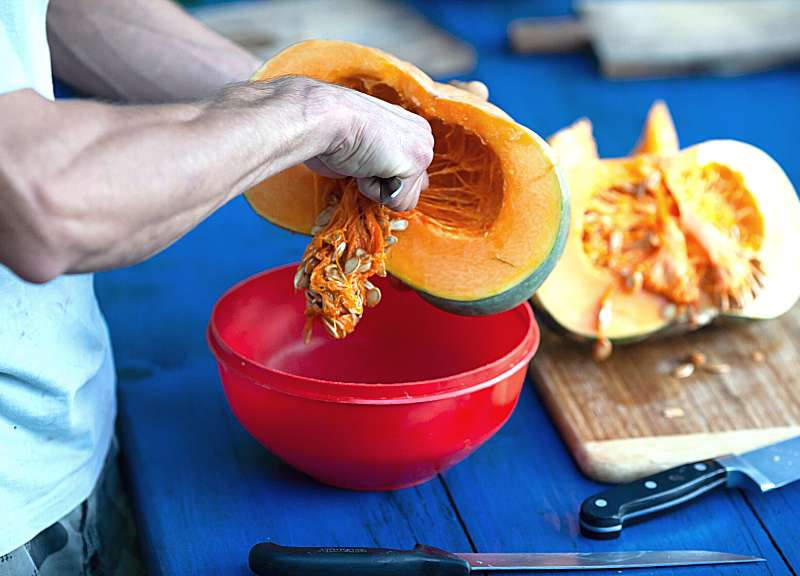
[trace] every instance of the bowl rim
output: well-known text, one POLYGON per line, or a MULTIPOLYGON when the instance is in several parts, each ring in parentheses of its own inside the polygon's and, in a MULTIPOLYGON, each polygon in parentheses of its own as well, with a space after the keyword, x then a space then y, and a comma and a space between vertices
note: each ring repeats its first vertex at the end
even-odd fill
POLYGON ((540 343, 540 331, 530 304, 526 301, 509 310, 523 315, 527 328, 519 343, 504 355, 488 363, 466 371, 430 379, 398 383, 330 381, 318 378, 303 376, 268 366, 241 354, 229 346, 219 332, 215 320, 222 302, 242 287, 263 277, 281 272, 289 268, 295 268, 299 263, 289 263, 254 274, 238 282, 224 292, 217 300, 212 308, 207 331, 207 342, 221 369, 230 370, 248 378, 254 385, 299 397, 342 403, 368 403, 395 404, 427 401, 475 392, 499 383, 526 366, 535 353, 540 343))

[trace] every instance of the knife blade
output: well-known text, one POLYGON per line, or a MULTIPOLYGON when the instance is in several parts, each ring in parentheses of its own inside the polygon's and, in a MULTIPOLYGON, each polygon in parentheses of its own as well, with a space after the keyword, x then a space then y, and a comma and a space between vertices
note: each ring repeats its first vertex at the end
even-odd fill
POLYGON ((412 550, 353 547, 349 548, 333 547, 314 548, 286 547, 271 543, 259 543, 250 550, 249 563, 251 571, 258 576, 342 576, 356 574, 360 576, 412 576, 416 574, 428 576, 462 576, 485 571, 539 571, 644 568, 751 562, 761 562, 763 558, 711 551, 652 551, 585 553, 520 553, 505 554, 451 553, 429 546, 419 545, 412 550))
POLYGON ((581 506, 580 519, 581 529, 584 535, 597 539, 610 539, 618 537, 625 523, 652 515, 688 502, 715 488, 722 486, 742 488, 765 492, 778 488, 800 479, 800 435, 789 439, 741 454, 734 454, 678 466, 632 482, 616 486, 587 498, 581 506))

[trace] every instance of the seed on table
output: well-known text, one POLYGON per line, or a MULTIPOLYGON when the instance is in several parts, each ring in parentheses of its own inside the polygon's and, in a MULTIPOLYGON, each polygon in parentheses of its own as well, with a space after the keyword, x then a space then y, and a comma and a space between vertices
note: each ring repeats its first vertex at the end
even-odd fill
POLYGON ((409 224, 407 220, 403 219, 395 219, 390 222, 390 230, 397 231, 403 231, 407 229, 409 224))
POLYGON ((333 213, 333 208, 327 208, 321 212, 320 212, 315 221, 316 225, 321 227, 327 225, 331 221, 333 213))
POLYGON ((613 346, 610 340, 606 338, 599 338, 595 343, 593 350, 593 359, 597 362, 603 362, 609 358, 613 350, 613 346))
POLYGON ((707 358, 705 354, 701 352, 695 351, 690 354, 689 358, 689 362, 691 362, 695 367, 699 367, 705 365, 707 361, 707 358))
POLYGON ((718 363, 716 364, 708 364, 704 365, 704 369, 708 372, 714 374, 725 374, 730 373, 731 369, 730 365, 723 363, 718 363))
POLYGON ((673 369, 672 374, 673 377, 679 379, 684 379, 690 377, 694 373, 695 369, 695 365, 691 362, 687 362, 679 365, 673 369))
POLYGON ((373 287, 367 291, 366 298, 366 302, 367 306, 371 307, 375 307, 379 303, 381 299, 381 292, 377 287, 373 287))
POLYGON ((685 417, 685 413, 683 409, 679 407, 666 407, 662 412, 663 416, 669 419, 680 418, 685 417))
POLYGON ((758 363, 762 363, 766 361, 766 356, 763 351, 757 350, 752 352, 751 357, 752 361, 758 363))
POLYGON ((344 272, 346 275, 350 275, 358 269, 360 264, 360 260, 357 257, 353 256, 346 261, 344 267, 344 272))

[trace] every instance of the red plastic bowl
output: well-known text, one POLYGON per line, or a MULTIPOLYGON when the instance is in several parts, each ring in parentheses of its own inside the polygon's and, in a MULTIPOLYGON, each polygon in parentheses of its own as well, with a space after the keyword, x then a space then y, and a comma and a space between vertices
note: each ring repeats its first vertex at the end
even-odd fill
POLYGON ((376 282, 384 294, 379 306, 367 311, 354 334, 341 341, 332 340, 316 325, 313 339, 307 346, 302 340, 304 298, 291 289, 295 264, 256 274, 223 294, 212 312, 208 335, 210 346, 218 361, 222 382, 233 413, 248 432, 280 459, 324 483, 357 490, 391 490, 422 483, 471 454, 506 422, 517 403, 528 363, 539 344, 539 330, 527 302, 506 313, 480 318, 457 316, 432 307, 411 290, 398 288, 383 278, 376 282))

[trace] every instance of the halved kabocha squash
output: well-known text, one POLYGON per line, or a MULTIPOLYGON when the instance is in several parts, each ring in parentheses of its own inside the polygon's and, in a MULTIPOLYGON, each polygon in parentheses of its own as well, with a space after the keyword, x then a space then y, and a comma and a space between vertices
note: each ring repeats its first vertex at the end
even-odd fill
POLYGON ((561 161, 571 197, 572 213, 569 239, 562 259, 536 295, 536 304, 558 325, 575 337, 597 340, 595 355, 599 360, 610 354, 611 342, 623 343, 662 333, 696 328, 721 315, 763 319, 777 317, 790 309, 800 296, 800 274, 795 268, 800 237, 800 203, 790 181, 777 163, 761 150, 736 140, 712 140, 681 150, 667 106, 658 101, 651 110, 640 141, 630 158, 598 160, 590 123, 584 119, 554 135, 550 141, 561 161))
POLYGON ((257 213, 279 226, 314 236, 298 271, 296 287, 306 289, 308 319, 321 316, 330 335, 341 338, 353 330, 366 304, 374 304, 381 296, 369 282, 369 276, 389 272, 439 307, 461 314, 484 315, 509 309, 529 298, 549 274, 562 251, 569 219, 567 198, 549 145, 532 131, 516 123, 500 109, 459 88, 434 82, 413 66, 380 51, 347 42, 314 40, 294 45, 267 62, 251 79, 261 81, 284 75, 302 75, 356 89, 418 113, 430 122, 435 140, 434 159, 428 171, 430 184, 413 212, 398 214, 359 195, 352 179, 335 180, 321 177, 298 165, 262 182, 245 195, 257 213))

